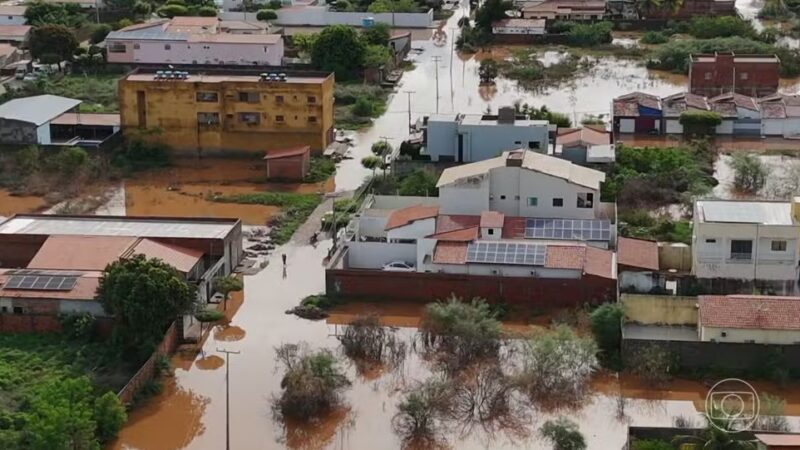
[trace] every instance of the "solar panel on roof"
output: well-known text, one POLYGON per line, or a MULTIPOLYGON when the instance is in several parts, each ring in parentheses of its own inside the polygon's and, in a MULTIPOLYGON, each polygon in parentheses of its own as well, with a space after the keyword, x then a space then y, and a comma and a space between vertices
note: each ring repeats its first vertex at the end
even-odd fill
POLYGON ((569 240, 594 241, 608 241, 610 238, 610 223, 608 220, 590 219, 526 219, 525 232, 524 237, 528 239, 546 239, 569 240))
POLYGON ((73 276, 57 276, 32 274, 19 274, 10 276, 4 287, 8 289, 35 290, 52 290, 67 291, 72 290, 77 282, 77 277, 73 276))
POLYGON ((524 242, 518 243, 496 242, 476 242, 468 244, 466 262, 473 263, 502 264, 529 265, 544 265, 546 252, 546 245, 528 243, 524 242))

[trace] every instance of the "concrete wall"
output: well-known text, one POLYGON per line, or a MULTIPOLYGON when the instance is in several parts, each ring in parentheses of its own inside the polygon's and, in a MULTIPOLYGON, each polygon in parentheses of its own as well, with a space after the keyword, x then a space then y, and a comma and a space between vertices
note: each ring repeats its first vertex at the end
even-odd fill
POLYGON ((37 128, 35 124, 13 120, 4 119, 0 119, 0 143, 5 144, 19 145, 38 144, 38 139, 37 128))
POLYGON ((430 218, 428 219, 416 221, 404 226, 392 229, 387 231, 387 238, 390 240, 405 239, 419 239, 434 234, 435 230, 435 218, 430 218))
POLYGON ((206 42, 166 41, 159 41, 128 39, 109 39, 105 44, 125 45, 125 52, 109 51, 106 57, 110 63, 188 64, 241 65, 249 66, 258 65, 281 66, 284 53, 283 39, 279 39, 275 44, 206 42))
POLYGON ((108 315, 98 301, 76 300, 62 300, 58 302, 59 309, 59 313, 72 314, 89 313, 96 317, 103 317, 108 315))
POLYGON ((631 271, 621 270, 619 273, 619 287, 620 291, 643 293, 647 293, 656 287, 661 287, 661 278, 658 273, 646 271, 631 271))
POLYGON ((660 270, 668 270, 673 269, 682 272, 689 272, 692 267, 692 247, 686 244, 680 243, 675 243, 663 242, 658 244, 658 252, 659 266, 660 270))
POLYGON ((432 272, 451 274, 457 274, 486 276, 539 278, 548 279, 580 279, 582 274, 580 270, 564 269, 555 269, 536 266, 507 265, 495 264, 432 264, 430 268, 432 272))
POLYGON ((700 328, 700 340, 705 341, 714 341, 722 343, 746 343, 749 341, 760 344, 778 344, 783 345, 800 344, 800 330, 773 330, 751 329, 719 328, 702 326, 700 328), (721 336, 724 331, 725 336, 721 336))
POLYGON ((159 81, 134 81, 123 79, 119 81, 119 100, 123 133, 128 133, 142 127, 161 131, 146 138, 168 145, 178 152, 203 155, 212 153, 255 152, 262 154, 266 150, 305 145, 309 145, 314 153, 320 153, 332 141, 333 111, 333 74, 322 82, 294 83, 264 83, 244 81, 209 82, 159 81), (201 112, 218 114, 220 123, 215 125, 198 124, 197 114, 201 112), (195 97, 198 91, 218 93, 218 102, 198 102, 195 97), (259 92, 258 103, 239 102, 238 92, 259 92), (144 92, 146 123, 140 123, 137 92, 144 92), (239 113, 257 113, 260 118, 258 124, 249 124, 240 120, 239 113), (307 100, 310 95, 316 100, 312 103, 307 100), (283 97, 282 103, 276 100, 277 95, 283 97), (279 122, 277 116, 283 116, 283 122, 279 122), (308 122, 313 115, 315 122, 308 122))
POLYGON ((797 262, 800 255, 798 248, 798 236, 800 236, 800 227, 790 226, 770 226, 745 224, 701 223, 695 213, 693 255, 693 273, 699 278, 720 278, 782 280, 798 280, 797 262), (732 240, 753 240, 753 256, 751 260, 734 260, 730 258, 730 246, 732 240), (787 240, 787 250, 783 252, 771 252, 771 244, 773 240, 787 240), (716 240, 715 244, 706 240, 716 240))
POLYGON ((12 16, 4 15, 0 15, 0 25, 26 25, 26 19, 24 15, 10 15, 12 16))
POLYGON ((767 360, 777 355, 781 356, 782 365, 792 370, 800 370, 800 345, 773 345, 678 341, 659 341, 622 339, 622 351, 623 359, 627 356, 635 355, 644 348, 655 346, 659 347, 676 356, 680 367, 684 369, 702 369, 707 370, 711 367, 751 371, 764 366, 767 360))
POLYGON ((560 280, 525 277, 509 277, 406 272, 391 272, 368 270, 327 269, 326 274, 326 291, 328 295, 339 295, 347 297, 357 297, 422 301, 427 302, 448 297, 452 294, 464 298, 482 297, 489 301, 539 307, 544 309, 581 306, 585 303, 597 304, 616 298, 616 281, 587 275, 578 280, 560 280))
POLYGON ((625 314, 625 321, 645 325, 682 325, 696 326, 698 321, 697 298, 676 296, 656 295, 622 294, 620 300, 624 308, 625 314))
MULTIPOLYGON (((347 258, 347 263, 350 268, 357 269, 381 269, 386 263, 397 261, 402 261, 412 263, 416 263, 416 244, 406 244, 379 242, 358 242, 355 241, 347 243, 348 251, 347 258)), ((388 273, 378 270, 377 273, 388 273)))
POLYGON ((442 156, 448 156, 455 160, 458 155, 458 122, 455 120, 434 120, 432 117, 428 122, 426 134, 426 151, 434 162, 439 161, 442 156))
POLYGON ((619 133, 635 133, 635 119, 626 119, 624 118, 619 120, 619 133))
POLYGON ((683 127, 680 123, 678 118, 673 119, 665 119, 666 124, 665 131, 668 134, 683 134, 683 127))
POLYGON ((488 177, 475 177, 481 182, 473 183, 461 183, 443 186, 439 189, 440 209, 440 214, 463 214, 470 215, 479 214, 483 211, 489 210, 490 183, 488 177))
POLYGON ((171 355, 175 350, 180 340, 180 333, 179 328, 174 321, 167 330, 162 340, 156 348, 154 352, 150 357, 118 393, 117 395, 122 404, 128 404, 132 401, 135 395, 144 384, 153 378, 155 371, 156 361, 163 355, 171 355))
POLYGON ((458 131, 464 135, 464 162, 471 162, 481 161, 498 156, 504 151, 522 148, 534 150, 543 153, 547 153, 548 139, 548 124, 543 124, 539 126, 520 126, 512 124, 499 124, 493 123, 489 125, 477 125, 461 124, 458 131), (534 148, 537 143, 539 148, 534 148))

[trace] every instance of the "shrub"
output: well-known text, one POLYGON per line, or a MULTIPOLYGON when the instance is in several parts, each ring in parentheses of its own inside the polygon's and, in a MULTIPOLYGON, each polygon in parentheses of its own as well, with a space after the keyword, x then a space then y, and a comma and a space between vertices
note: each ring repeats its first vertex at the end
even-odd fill
POLYGON ((305 344, 285 344, 276 349, 276 360, 285 368, 285 373, 281 382, 282 392, 280 397, 275 400, 275 411, 281 417, 302 420, 306 421, 329 411, 342 402, 341 393, 350 383, 332 352, 326 349, 311 352, 305 344))
POLYGON ((156 143, 150 143, 140 138, 129 138, 120 148, 119 148, 112 153, 111 158, 113 164, 127 174, 133 173, 138 171, 161 167, 165 167, 170 165, 170 160, 167 146, 156 143))
POLYGON ((368 45, 377 45, 385 47, 388 47, 390 37, 391 27, 389 24, 382 22, 377 22, 371 26, 362 30, 361 34, 363 38, 368 45))
POLYGON ((398 410, 392 420, 392 426, 395 431, 409 448, 436 448, 442 430, 445 426, 445 421, 451 416, 453 392, 452 385, 448 380, 441 378, 432 378, 418 385, 401 400, 398 405, 398 410))
POLYGON ((738 152, 731 157, 731 165, 734 171, 734 187, 738 190, 745 193, 754 194, 760 191, 766 183, 766 179, 769 173, 768 169, 761 161, 757 155, 738 152))
POLYGON ((631 450, 674 450, 674 446, 669 442, 664 441, 660 440, 655 440, 648 439, 644 440, 634 440, 632 443, 631 450))
POLYGON ((554 450, 585 450, 587 446, 584 436, 580 432, 577 424, 564 417, 559 417, 558 419, 546 421, 541 427, 539 431, 541 436, 552 444, 554 450))
POLYGON ((160 17, 167 18, 172 18, 178 16, 185 16, 189 14, 188 7, 177 4, 167 4, 161 7, 156 10, 156 14, 160 17))
POLYGON ((646 31, 642 36, 639 41, 644 44, 662 44, 668 42, 669 38, 664 32, 656 31, 646 31))
POLYGON ((497 356, 500 347, 501 325, 488 303, 482 299, 476 298, 467 304, 454 296, 444 302, 429 303, 425 308, 419 330, 420 337, 425 348, 435 353, 434 355, 447 370, 461 369, 483 359, 491 359, 497 356))
POLYGON ((684 111, 679 118, 679 123, 684 127, 684 134, 695 134, 700 135, 715 134, 715 127, 722 123, 722 118, 719 113, 712 111, 684 111))
POLYGON ((380 140, 373 143, 371 147, 371 150, 374 155, 379 156, 386 155, 391 153, 393 149, 392 145, 386 140, 380 140))
POLYGON ((362 117, 371 117, 374 113, 375 109, 372 101, 368 97, 362 96, 357 98, 353 106, 352 112, 356 115, 362 117))
POLYGON ((263 10, 259 10, 256 17, 258 21, 269 21, 276 20, 277 16, 276 12, 272 9, 261 9, 263 10))
POLYGON ((675 361, 675 356, 659 345, 654 344, 640 347, 638 350, 627 356, 626 366, 635 374, 651 385, 662 385, 671 379, 677 365, 675 361))
POLYGON ((94 418, 97 425, 96 434, 101 442, 107 442, 116 437, 119 431, 127 420, 127 416, 125 408, 114 393, 110 391, 95 399, 94 406, 94 418))
POLYGON ((614 26, 609 22, 600 22, 591 24, 575 24, 567 33, 567 38, 570 45, 582 47, 587 47, 611 43, 613 39, 611 32, 614 26))
POLYGON ((499 75, 499 71, 498 64, 495 60, 491 59, 486 59, 481 61, 479 68, 479 76, 481 83, 493 83, 495 78, 499 75))
POLYGON ((430 172, 424 169, 418 169, 413 172, 402 179, 399 186, 398 191, 399 195, 404 196, 438 196, 438 189, 436 186, 438 180, 436 176, 430 172))
POLYGON ((362 371, 370 365, 382 365, 388 368, 392 369, 398 366, 405 360, 406 352, 406 344, 397 338, 394 329, 382 326, 377 315, 366 315, 357 317, 349 323, 343 334, 339 338, 345 354, 356 362, 356 366, 362 371))
POLYGON ((224 314, 218 310, 212 309, 207 309, 196 313, 194 317, 201 323, 206 323, 215 322, 220 320, 224 318, 224 314))
POLYGON ((112 30, 111 26, 107 24, 98 24, 93 28, 92 33, 90 39, 90 43, 97 44, 104 41, 106 37, 112 30))
POLYGON ((95 318, 92 314, 87 312, 87 313, 60 314, 59 318, 63 331, 70 339, 79 340, 88 340, 93 336, 95 329, 96 322, 95 318))
POLYGON ((325 181, 336 173, 336 167, 335 163, 332 159, 323 157, 312 157, 310 163, 309 169, 304 180, 305 183, 315 183, 325 181))
POLYGON ((198 16, 205 17, 216 17, 218 12, 218 11, 215 7, 209 6, 200 7, 197 11, 198 16))
POLYGON ((698 39, 706 39, 730 37, 735 36, 751 38, 757 35, 751 21, 745 20, 738 16, 711 16, 709 17, 694 17, 691 21, 689 28, 689 34, 698 39))
POLYGON ((612 365, 618 365, 621 341, 621 333, 622 319, 624 312, 620 304, 616 303, 606 303, 594 310, 589 316, 589 321, 591 330, 601 352, 601 360, 612 365))
POLYGON ((89 162, 89 156, 85 149, 77 147, 66 147, 60 149, 57 153, 47 158, 47 162, 52 170, 69 177, 74 175, 89 162))

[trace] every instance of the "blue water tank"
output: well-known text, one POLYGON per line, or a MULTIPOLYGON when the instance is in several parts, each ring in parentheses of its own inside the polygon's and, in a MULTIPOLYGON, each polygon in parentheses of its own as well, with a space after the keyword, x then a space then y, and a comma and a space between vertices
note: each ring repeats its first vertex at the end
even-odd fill
POLYGON ((362 19, 362 27, 367 28, 371 27, 375 24, 375 20, 374 17, 367 17, 362 19))

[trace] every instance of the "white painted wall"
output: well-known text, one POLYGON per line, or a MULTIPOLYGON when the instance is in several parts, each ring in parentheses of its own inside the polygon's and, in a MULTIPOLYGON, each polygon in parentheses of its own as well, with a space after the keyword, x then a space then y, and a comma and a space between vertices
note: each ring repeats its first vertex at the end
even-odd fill
POLYGON ((784 119, 783 130, 783 137, 791 137, 800 135, 800 117, 793 117, 784 119))
POLYGON ((678 118, 674 119, 666 119, 666 134, 683 134, 683 127, 680 123, 678 118))
POLYGON ((59 306, 59 312, 61 313, 70 314, 89 313, 97 317, 104 317, 108 315, 104 310, 101 304, 97 301, 77 300, 62 300, 58 302, 59 306))
POLYGON ((732 134, 733 132, 733 120, 728 119, 724 119, 721 124, 716 127, 716 134, 724 135, 727 134, 732 134))
POLYGON ((784 132, 784 121, 787 119, 762 119, 761 123, 762 135, 769 136, 782 136, 784 132))
POLYGON ((416 259, 416 244, 404 244, 380 242, 365 242, 351 241, 346 244, 348 247, 348 259, 347 263, 350 268, 366 269, 381 269, 385 264, 396 261, 402 261, 411 263, 415 263, 416 259))
POLYGON ((51 145, 50 124, 51 123, 47 122, 37 128, 37 143, 41 145, 51 145))
POLYGON ((440 214, 459 214, 472 215, 479 214, 483 211, 489 210, 489 195, 490 183, 488 177, 482 177, 482 182, 473 184, 469 183, 463 183, 444 186, 439 189, 440 210, 440 214))
POLYGON ((363 215, 358 220, 358 231, 360 236, 373 237, 377 238, 386 236, 385 226, 387 221, 387 216, 379 216, 375 217, 373 216, 363 215))
POLYGON ((387 238, 391 241, 399 239, 419 239, 430 235, 435 232, 435 218, 428 218, 430 219, 419 220, 404 226, 392 229, 387 231, 387 238))
POLYGON ((635 119, 620 119, 619 123, 620 125, 620 133, 634 133, 635 131, 635 119))
POLYGON ((154 63, 205 64, 251 65, 281 65, 284 52, 283 40, 279 39, 275 44, 227 43, 194 42, 190 43, 183 41, 159 41, 114 39, 106 41, 107 45, 111 43, 125 45, 126 52, 107 52, 107 58, 109 62, 120 63, 154 63))
POLYGON ((341 24, 362 27, 364 19, 371 18, 376 22, 384 22, 395 27, 424 28, 432 26, 433 22, 433 10, 423 13, 378 13, 356 12, 341 12, 331 11, 325 6, 310 6, 306 7, 283 8, 276 11, 278 17, 275 23, 286 26, 323 26, 341 24))
POLYGON ((761 117, 760 111, 756 111, 744 108, 737 107, 737 114, 738 118, 743 119, 747 118, 748 119, 757 119, 761 117))
POLYGON ((800 344, 800 330, 771 330, 718 328, 701 326, 700 337, 701 341, 711 341, 712 339, 719 342, 744 343, 748 341, 753 341, 759 344, 780 344, 785 345, 800 344), (725 337, 722 336, 722 332, 726 333, 725 337))
POLYGON ((26 20, 24 15, 0 15, 0 25, 26 25, 26 20))
POLYGON ((462 265, 452 264, 433 264, 431 271, 441 273, 479 275, 490 276, 525 277, 532 277, 558 279, 581 279, 581 271, 569 269, 554 269, 530 266, 512 265, 478 264, 466 264, 462 265))

